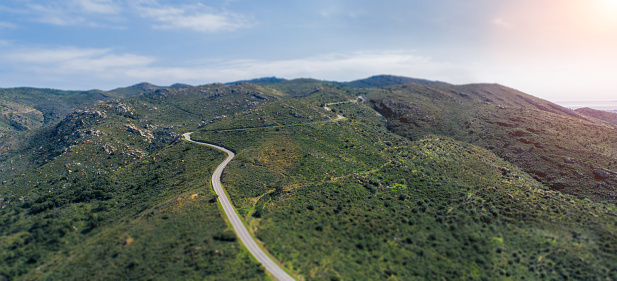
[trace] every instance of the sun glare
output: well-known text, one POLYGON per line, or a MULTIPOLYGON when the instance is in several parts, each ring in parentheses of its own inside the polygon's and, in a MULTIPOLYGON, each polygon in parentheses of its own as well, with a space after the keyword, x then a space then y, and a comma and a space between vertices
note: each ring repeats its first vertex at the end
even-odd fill
POLYGON ((607 7, 608 8, 613 9, 617 9, 617 0, 602 0, 602 1, 607 7))
POLYGON ((582 17, 585 19, 581 23, 587 27, 589 32, 595 33, 612 34, 617 28, 617 0, 594 0, 596 1, 583 2, 580 7, 580 13, 586 14, 582 17))
POLYGON ((607 20, 611 22, 612 23, 617 23, 617 0, 597 0, 596 9, 596 15, 602 17, 603 20, 607 20))

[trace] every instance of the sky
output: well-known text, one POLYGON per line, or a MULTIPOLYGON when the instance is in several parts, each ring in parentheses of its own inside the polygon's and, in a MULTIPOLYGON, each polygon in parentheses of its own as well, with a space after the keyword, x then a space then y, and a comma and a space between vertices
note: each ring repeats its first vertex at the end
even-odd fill
POLYGON ((0 88, 25 86, 77 90, 97 89, 108 90, 144 82, 163 86, 179 83, 198 85, 274 76, 287 79, 310 78, 333 81, 350 81, 381 74, 387 74, 442 81, 456 84, 479 83, 498 83, 552 101, 617 101, 617 0, 324 0, 299 1, 199 0, 3 0, 0 4, 0 88))

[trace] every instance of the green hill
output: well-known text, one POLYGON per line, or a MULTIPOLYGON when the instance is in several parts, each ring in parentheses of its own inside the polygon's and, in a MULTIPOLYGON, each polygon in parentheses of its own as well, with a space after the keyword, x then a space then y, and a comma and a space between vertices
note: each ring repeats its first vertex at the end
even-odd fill
POLYGON ((384 87, 398 85, 410 84, 433 85, 438 85, 440 84, 447 85, 447 83, 422 79, 413 78, 397 76, 387 75, 377 75, 364 79, 356 80, 351 82, 343 83, 348 86, 358 88, 367 88, 384 87))
POLYGON ((387 127, 394 132, 414 140, 428 134, 439 134, 486 148, 495 153, 500 157, 516 165, 550 188, 584 198, 613 201, 617 195, 612 187, 617 183, 612 175, 612 171, 617 151, 612 144, 617 141, 613 124, 601 121, 551 103, 499 85, 430 86, 409 84, 401 86, 396 86, 373 92, 369 97, 371 103, 388 121, 387 127))
POLYGON ((248 255, 227 229, 216 205, 216 199, 208 187, 210 174, 224 157, 216 152, 179 141, 179 133, 185 131, 188 123, 195 127, 204 121, 241 109, 256 107, 277 99, 253 85, 228 86, 219 84, 185 89, 164 89, 127 99, 104 102, 69 115, 57 125, 39 130, 10 158, 2 163, 2 184, 0 188, 2 228, 0 234, 3 238, 0 256, 3 260, 0 273, 10 277, 30 280, 98 277, 102 279, 132 278, 197 279, 263 279, 265 273, 248 255), (7 172, 7 168, 20 169, 19 173, 7 172), (24 165, 20 167, 14 166, 19 158, 24 165), (242 272, 229 268, 246 268, 242 272), (27 151, 33 156, 24 156, 27 151))
POLYGON ((262 77, 264 78, 260 78, 248 80, 244 80, 231 83, 232 84, 246 83, 250 83, 263 86, 277 83, 286 81, 286 79, 279 78, 275 77, 262 77))
POLYGON ((74 111, 94 104, 99 101, 129 97, 143 93, 142 91, 124 92, 107 92, 98 90, 84 91, 65 91, 49 89, 23 88, 10 88, 6 89, 0 89, 0 133, 1 135, 15 131, 21 131, 41 127, 42 125, 52 123, 61 119, 68 114, 74 111))
POLYGON ((266 250, 300 280, 609 280, 617 278, 617 208, 614 195, 615 125, 582 112, 573 111, 506 87, 493 84, 458 85, 410 82, 413 78, 378 76, 376 81, 359 85, 303 79, 254 83, 215 84, 192 87, 158 87, 147 84, 120 92, 143 93, 119 100, 108 100, 78 109, 59 122, 26 131, 30 137, 8 148, 0 164, 0 276, 13 280, 69 279, 262 280, 270 278, 235 238, 222 217, 209 182, 212 171, 223 159, 222 153, 180 140, 181 133, 195 131, 191 138, 233 149, 237 156, 223 172, 222 182, 238 212, 266 250))

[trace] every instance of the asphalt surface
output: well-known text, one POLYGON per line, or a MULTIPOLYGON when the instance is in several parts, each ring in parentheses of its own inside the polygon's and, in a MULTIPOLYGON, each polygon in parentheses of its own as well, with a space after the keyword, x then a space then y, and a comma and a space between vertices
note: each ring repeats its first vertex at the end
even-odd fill
POLYGON ((228 198, 221 184, 220 179, 222 173, 227 164, 232 160, 235 154, 231 151, 222 147, 206 143, 191 140, 190 136, 193 132, 182 134, 187 141, 203 145, 209 146, 227 153, 228 157, 217 167, 212 177, 212 184, 225 213, 233 228, 237 235, 245 246, 250 252, 265 268, 275 279, 280 281, 295 280, 267 255, 258 245, 254 238, 252 237, 236 212, 232 204, 228 198))

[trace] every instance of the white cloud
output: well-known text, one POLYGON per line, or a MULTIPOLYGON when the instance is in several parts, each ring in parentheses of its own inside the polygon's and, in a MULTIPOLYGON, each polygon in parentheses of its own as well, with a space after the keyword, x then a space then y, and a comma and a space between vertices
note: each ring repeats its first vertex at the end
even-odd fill
POLYGON ((120 55, 106 53, 106 54, 97 56, 73 59, 63 63, 60 68, 67 72, 75 73, 88 72, 97 73, 113 71, 118 71, 122 73, 124 69, 130 69, 136 67, 141 67, 146 66, 154 62, 154 59, 148 57, 131 54, 118 54, 120 55))
POLYGON ((122 75, 131 77, 136 81, 149 81, 160 84, 169 84, 179 82, 194 84, 201 84, 213 82, 225 82, 269 76, 275 76, 289 78, 307 77, 326 80, 347 81, 363 78, 378 74, 390 74, 426 78, 451 82, 468 83, 473 77, 471 71, 466 67, 448 63, 434 61, 430 58, 416 55, 409 51, 389 51, 387 52, 360 52, 345 54, 330 54, 296 59, 267 61, 263 60, 241 60, 210 62, 201 66, 189 67, 158 67, 152 66, 130 69, 122 75))
POLYGON ((0 12, 18 13, 24 12, 20 9, 17 9, 5 6, 0 5, 0 12))
POLYGON ((121 73, 115 73, 116 81, 126 81, 107 86, 111 88, 146 81, 161 85, 168 85, 179 82, 196 85, 217 82, 228 82, 263 77, 276 76, 290 79, 303 77, 334 81, 350 81, 380 74, 389 74, 443 81, 456 84, 479 83, 497 83, 516 88, 531 94, 554 101, 580 99, 581 93, 592 93, 596 99, 605 99, 614 98, 614 92, 605 89, 614 89, 614 77, 617 71, 605 71, 598 73, 597 69, 610 69, 611 62, 580 64, 575 68, 567 64, 526 65, 496 66, 491 62, 455 62, 441 61, 407 50, 392 50, 388 51, 370 51, 321 55, 287 60, 255 60, 249 59, 225 61, 209 61, 197 66, 187 67, 158 66, 151 63, 123 68, 121 73), (563 77, 570 77, 566 84, 563 77))
POLYGON ((150 1, 147 3, 141 3, 135 7, 143 17, 153 20, 159 24, 152 25, 154 28, 165 29, 190 29, 201 32, 206 32, 229 31, 250 26, 249 21, 242 15, 226 11, 220 11, 202 4, 188 5, 184 5, 177 7, 161 5, 156 2, 150 1))
POLYGON ((6 52, 0 59, 0 65, 11 68, 11 76, 0 78, 0 84, 15 86, 24 85, 42 87, 53 87, 65 89, 88 89, 95 88, 110 89, 145 81, 161 85, 167 85, 179 82, 196 85, 217 82, 225 82, 269 76, 292 78, 307 77, 326 80, 347 81, 363 78, 378 74, 392 74, 459 83, 473 82, 471 72, 467 67, 445 62, 435 61, 428 57, 421 56, 412 51, 362 52, 343 54, 328 54, 288 60, 254 60, 250 59, 226 61, 212 61, 193 66, 179 66, 157 65, 154 58, 131 54, 119 54, 110 49, 94 49, 62 48, 49 50, 33 50, 6 52))
POLYGON ((78 7, 84 12, 90 13, 107 14, 118 14, 121 10, 121 5, 112 0, 73 0, 73 4, 78 7))
POLYGON ((61 48, 48 50, 40 49, 24 50, 9 52, 2 56, 2 60, 4 64, 8 64, 18 72, 27 72, 37 77, 53 76, 70 81, 74 79, 73 76, 90 76, 90 78, 96 78, 102 74, 120 77, 129 69, 143 67, 155 62, 153 58, 131 54, 114 54, 111 49, 90 49, 68 48, 61 48))
MULTIPOLYGON (((201 32, 208 32, 231 31, 251 26, 252 24, 246 16, 223 9, 219 9, 198 3, 189 5, 183 4, 164 5, 155 0, 75 0, 43 1, 24 0, 22 7, 17 9, 0 6, 0 11, 23 15, 33 21, 62 26, 70 26, 81 25, 101 27, 117 27, 118 22, 124 22, 135 19, 144 19, 152 28, 161 29, 186 29, 201 32)), ((0 21, 0 28, 7 27, 8 23, 3 25, 0 21)), ((223 6, 228 5, 224 2, 223 6)))
POLYGON ((34 20, 39 22, 63 26, 80 24, 86 20, 82 17, 77 15, 73 15, 66 7, 57 4, 47 5, 31 4, 27 6, 34 15, 34 20))
POLYGON ((15 28, 18 27, 14 24, 9 22, 4 22, 0 21, 0 28, 15 28))
POLYGON ((416 77, 427 77, 434 79, 449 81, 464 81, 470 77, 466 68, 451 63, 435 61, 429 57, 419 55, 412 51, 370 51, 341 54, 328 54, 298 59, 263 62, 240 62, 228 68, 245 70, 245 78, 261 76, 279 75, 285 77, 310 77, 319 79, 345 81, 366 77, 377 74, 392 74, 416 77))
POLYGON ((19 12, 32 15, 32 19, 39 22, 62 26, 86 24, 90 26, 102 26, 102 22, 116 21, 116 16, 120 14, 122 10, 121 5, 112 0, 65 0, 42 4, 36 4, 30 3, 26 5, 28 10, 19 12))
POLYGON ((47 50, 43 49, 35 50, 26 50, 13 52, 4 56, 9 60, 18 62, 43 64, 52 63, 60 63, 70 61, 76 59, 80 59, 99 56, 110 52, 106 49, 90 49, 68 48, 62 48, 60 49, 55 49, 47 50))

